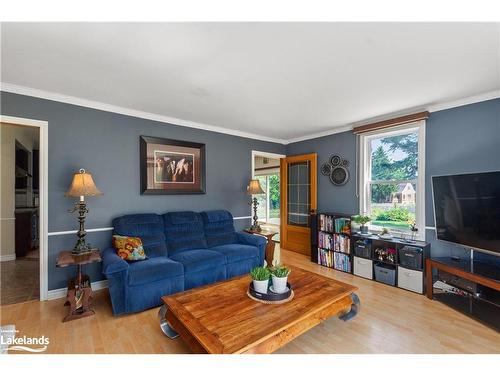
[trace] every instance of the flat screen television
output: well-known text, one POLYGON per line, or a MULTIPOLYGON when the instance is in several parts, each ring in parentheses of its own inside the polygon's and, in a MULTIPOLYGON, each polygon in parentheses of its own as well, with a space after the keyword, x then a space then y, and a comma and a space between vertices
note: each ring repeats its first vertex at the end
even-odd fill
POLYGON ((500 256, 500 171, 442 176, 433 176, 432 181, 434 208, 436 232, 438 239, 500 256))

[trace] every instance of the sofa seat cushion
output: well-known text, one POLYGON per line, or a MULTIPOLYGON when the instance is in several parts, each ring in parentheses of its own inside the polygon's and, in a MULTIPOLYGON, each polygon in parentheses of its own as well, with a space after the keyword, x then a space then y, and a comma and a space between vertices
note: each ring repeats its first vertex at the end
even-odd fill
POLYGON ((150 283, 159 280, 166 279, 178 276, 182 276, 184 273, 184 269, 182 264, 174 261, 166 257, 157 257, 153 258, 150 258, 140 262, 129 263, 128 272, 128 281, 129 285, 138 285, 150 283))
POLYGON ((184 267, 185 274, 207 270, 213 269, 219 266, 224 266, 226 263, 226 258, 222 253, 210 250, 204 249, 197 249, 195 250, 188 250, 180 252, 172 256, 171 255, 171 259, 182 264, 184 267))
POLYGON ((216 246, 210 249, 210 250, 219 252, 223 254, 226 258, 228 264, 252 258, 259 258, 259 251, 257 247, 249 245, 241 244, 228 244, 226 245, 216 246))

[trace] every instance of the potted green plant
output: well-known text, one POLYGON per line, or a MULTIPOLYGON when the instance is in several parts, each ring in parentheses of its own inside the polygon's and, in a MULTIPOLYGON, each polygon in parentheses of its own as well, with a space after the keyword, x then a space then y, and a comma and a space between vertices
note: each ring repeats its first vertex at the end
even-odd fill
POLYGON ((352 219, 355 223, 360 224, 360 232, 363 234, 368 234, 368 226, 366 226, 367 223, 371 221, 371 220, 370 216, 361 215, 357 215, 352 218, 352 219))
POLYGON ((266 267, 261 266, 253 268, 250 272, 251 278, 252 276, 254 290, 259 293, 266 294, 268 289, 269 279, 271 274, 270 270, 266 267))
POLYGON ((416 221, 414 220, 409 220, 409 222, 411 233, 411 241, 414 242, 415 242, 417 234, 418 234, 418 229, 416 225, 416 221))
POLYGON ((285 266, 281 265, 279 265, 272 269, 272 277, 273 291, 276 293, 283 293, 286 291, 287 287, 287 282, 288 276, 290 273, 290 269, 285 266))

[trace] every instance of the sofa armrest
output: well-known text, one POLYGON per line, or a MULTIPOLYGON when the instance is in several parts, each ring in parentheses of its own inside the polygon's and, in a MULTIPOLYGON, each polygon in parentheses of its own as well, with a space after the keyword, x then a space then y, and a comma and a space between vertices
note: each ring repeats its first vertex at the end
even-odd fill
POLYGON ((244 232, 237 232, 238 242, 242 244, 250 245, 255 246, 259 249, 259 258, 260 264, 264 264, 265 256, 265 250, 267 242, 265 237, 259 235, 255 235, 244 232))
POLYGON ((102 271, 106 276, 109 275, 121 272, 128 270, 129 266, 127 262, 118 256, 114 248, 106 248, 102 253, 102 271))

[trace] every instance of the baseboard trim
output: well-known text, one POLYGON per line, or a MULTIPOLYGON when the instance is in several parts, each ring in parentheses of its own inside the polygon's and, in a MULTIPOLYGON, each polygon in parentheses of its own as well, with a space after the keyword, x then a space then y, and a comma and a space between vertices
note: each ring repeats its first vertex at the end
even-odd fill
MULTIPOLYGON (((47 298, 48 300, 52 300, 66 297, 67 293, 67 288, 62 288, 58 289, 48 290, 47 298)), ((95 291, 108 288, 108 280, 102 280, 91 283, 92 290, 95 291)))
POLYGON ((8 261, 12 261, 16 259, 16 255, 14 254, 10 254, 12 255, 4 255, 0 256, 0 262, 8 261))

